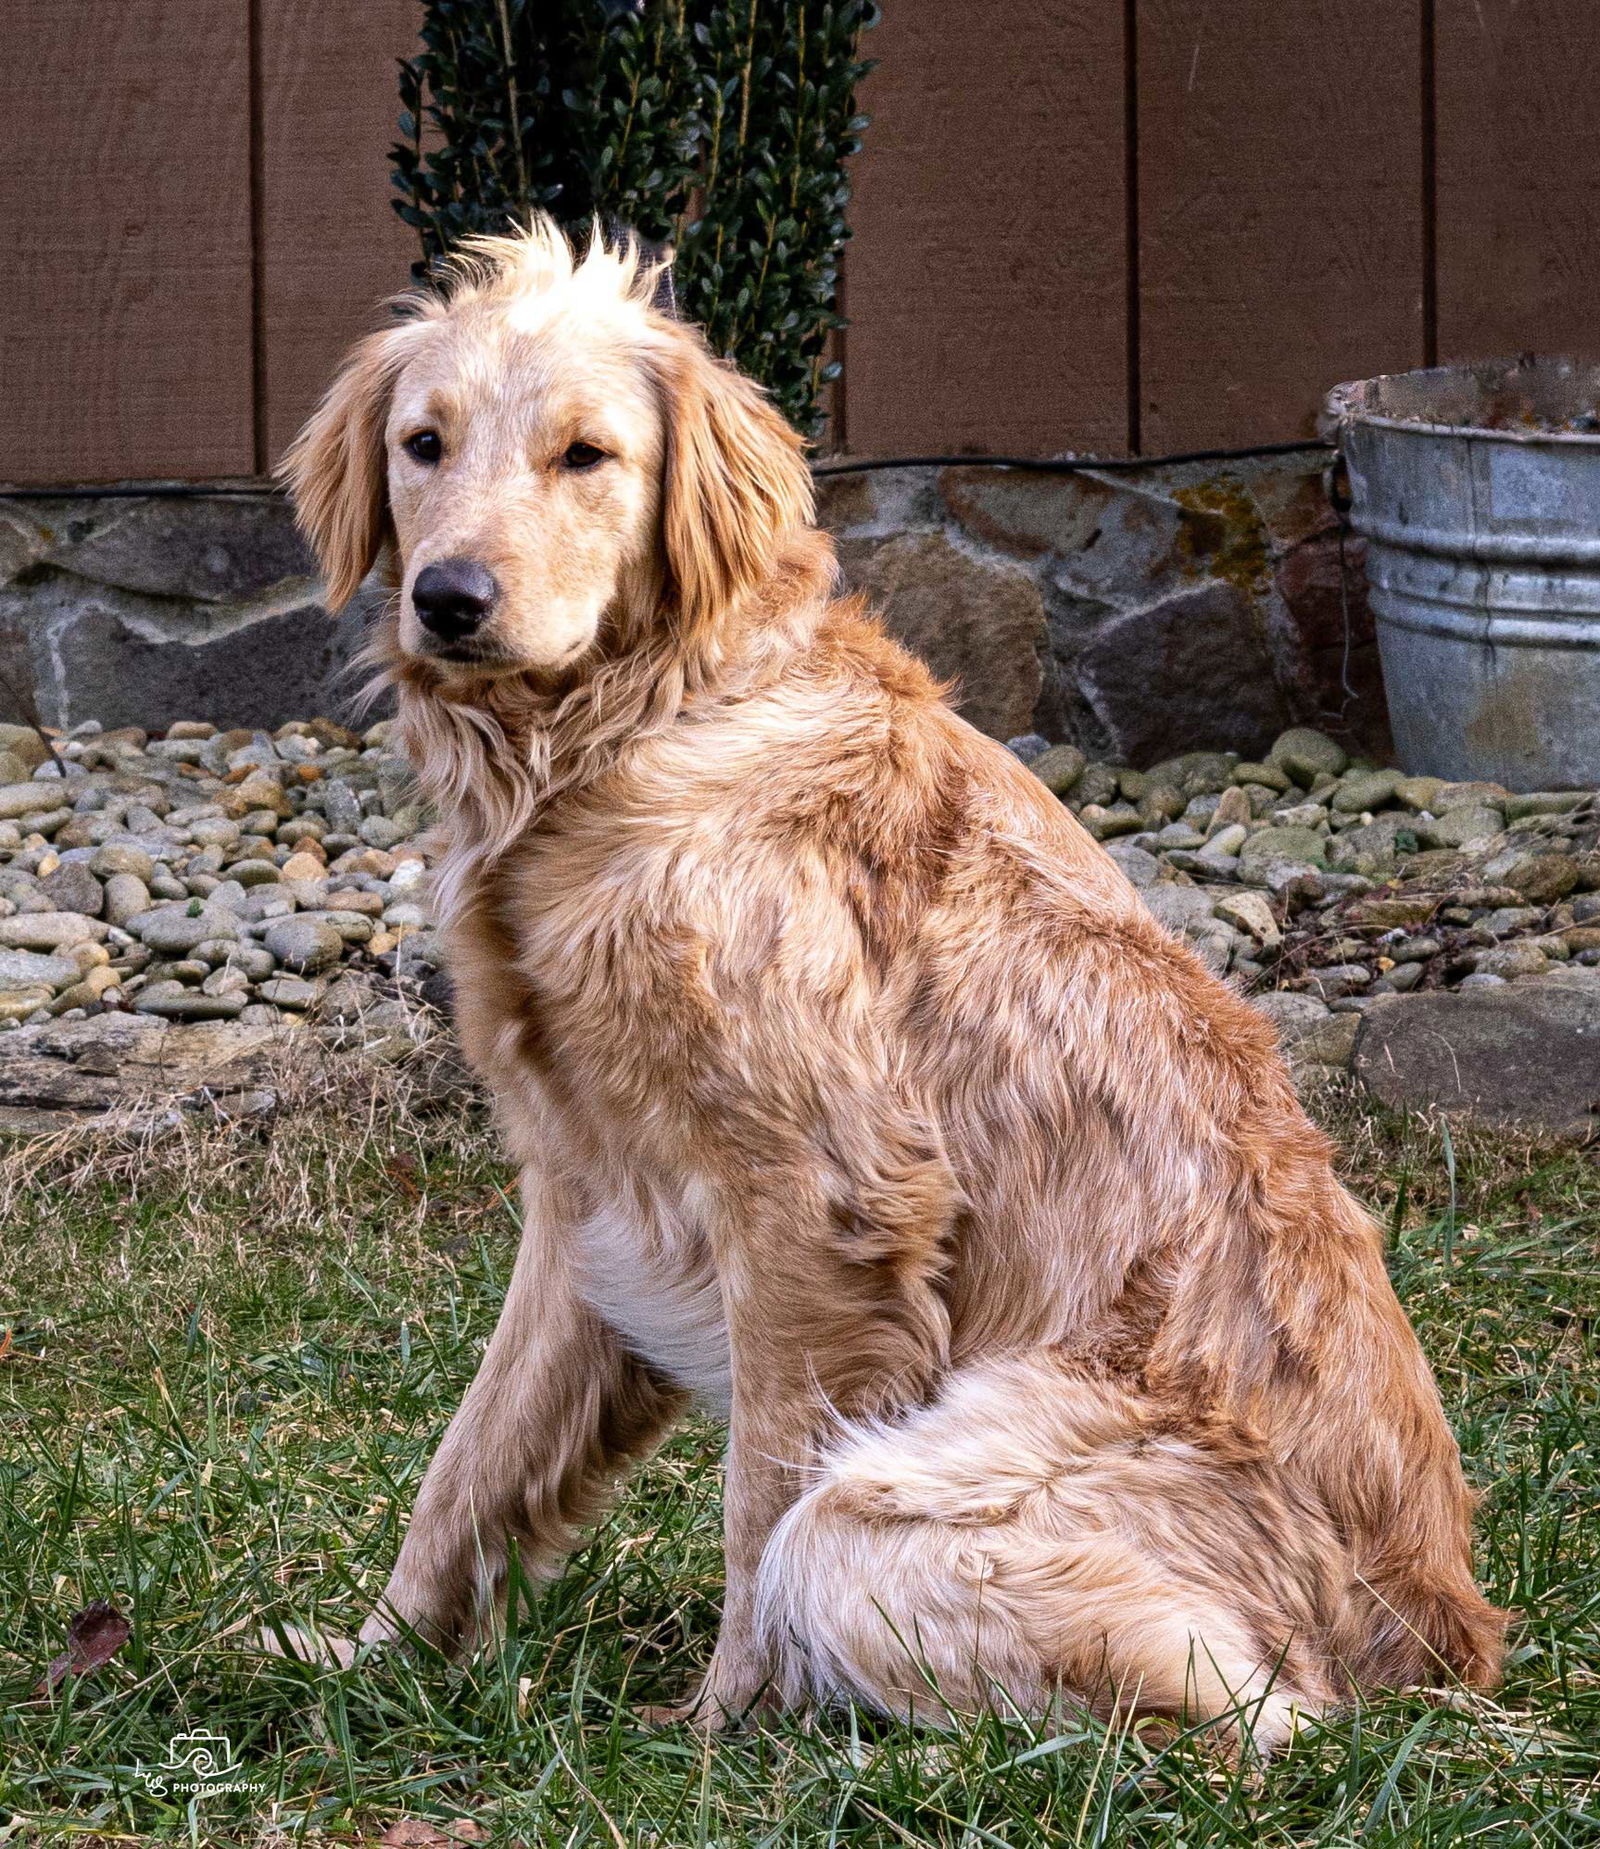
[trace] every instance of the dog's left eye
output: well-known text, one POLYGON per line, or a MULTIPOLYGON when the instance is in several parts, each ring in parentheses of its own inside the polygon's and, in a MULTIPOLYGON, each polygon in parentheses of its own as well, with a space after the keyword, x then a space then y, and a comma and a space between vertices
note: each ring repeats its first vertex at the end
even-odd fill
POLYGON ((424 429, 404 441, 403 448, 418 462, 431 465, 438 462, 442 455, 442 441, 436 432, 424 429))
POLYGON ((594 445, 583 442, 574 442, 563 454, 561 459, 563 467, 575 470, 590 470, 605 459, 605 453, 594 445))

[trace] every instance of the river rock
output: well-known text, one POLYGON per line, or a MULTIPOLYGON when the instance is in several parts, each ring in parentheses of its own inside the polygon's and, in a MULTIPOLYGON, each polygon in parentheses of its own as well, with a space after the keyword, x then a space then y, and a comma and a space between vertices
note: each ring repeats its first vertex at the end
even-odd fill
POLYGON ((104 882, 103 915, 109 924, 125 928, 129 920, 149 911, 151 898, 150 890, 141 879, 131 873, 114 873, 104 882))
POLYGON ((103 888, 89 868, 80 862, 67 862, 40 882, 49 900, 61 910, 96 918, 102 914, 105 901, 103 888))
POLYGON ((1509 981, 1528 976, 1542 975, 1550 966, 1550 960, 1546 953, 1535 945, 1525 940, 1495 945, 1479 952, 1473 962, 1473 974, 1498 976, 1509 981))
POLYGON ((43 808, 47 800, 47 792, 40 783, 32 781, 0 785, 0 820, 19 819, 43 808))
POLYGON ((1326 1019, 1311 1024, 1293 1043, 1291 1056, 1297 1069, 1317 1068, 1327 1071, 1343 1071, 1349 1068, 1363 1016, 1357 1013, 1331 1013, 1326 1019))
POLYGON ((1085 754, 1073 745, 1057 745, 1044 750, 1029 760, 1029 766, 1045 787, 1058 796, 1066 796, 1081 775, 1086 765, 1085 754))
POLYGON ((1348 772, 1334 793, 1331 806, 1336 812, 1352 814, 1379 810, 1394 798, 1401 776, 1395 769, 1371 772, 1348 772))
POLYGON ((1244 843, 1240 853, 1241 870, 1248 876, 1277 862, 1290 862, 1321 867, 1325 863, 1328 840, 1313 828, 1289 826, 1268 826, 1249 836, 1244 843))
POLYGON ((208 939, 238 940, 239 928, 234 918, 223 909, 207 906, 191 911, 188 906, 175 905, 156 909, 130 920, 127 928, 152 950, 163 956, 181 956, 208 939))
POLYGON ((17 948, 48 952, 91 940, 103 939, 107 934, 107 926, 100 921, 74 911, 21 912, 14 917, 0 920, 0 947, 17 948))
POLYGON ((1493 840, 1502 830, 1503 818, 1499 811, 1482 805, 1470 804, 1457 807, 1431 821, 1419 818, 1416 828, 1416 835, 1421 845, 1434 848, 1452 848, 1476 845, 1493 840))
POLYGON ((1310 727, 1293 727, 1281 734, 1272 746, 1268 761, 1285 772, 1304 787, 1310 787, 1320 774, 1337 778, 1345 769, 1349 761, 1347 751, 1324 734, 1310 727))
POLYGON ((136 998, 134 1004, 136 1012, 179 1021, 231 1020, 241 1013, 248 1000, 247 993, 206 994, 202 989, 193 988, 176 981, 161 981, 149 985, 136 998))
POLYGON ((1243 890, 1229 893, 1216 902, 1215 911, 1217 917, 1251 936, 1265 949, 1275 948, 1281 941, 1281 932, 1270 904, 1257 890, 1243 890))
POLYGON ((30 993, 41 988, 59 989, 77 981, 82 973, 79 964, 70 957, 37 953, 26 949, 0 949, 0 992, 30 993))
POLYGON ((1578 884, 1580 871, 1577 861, 1569 854, 1553 852, 1539 855, 1530 854, 1520 857, 1499 876, 1535 906, 1550 906, 1571 893, 1578 884))
POLYGON ((294 916, 272 922, 267 926, 263 939, 266 948, 285 968, 303 975, 315 974, 337 963, 342 953, 345 941, 339 930, 330 924, 314 918, 294 916))
POLYGON ((1316 1024, 1329 1018, 1330 1011, 1324 1002, 1315 996, 1298 992, 1282 990, 1264 993, 1252 998, 1252 1006, 1273 1022, 1281 1045, 1288 1049, 1316 1024))

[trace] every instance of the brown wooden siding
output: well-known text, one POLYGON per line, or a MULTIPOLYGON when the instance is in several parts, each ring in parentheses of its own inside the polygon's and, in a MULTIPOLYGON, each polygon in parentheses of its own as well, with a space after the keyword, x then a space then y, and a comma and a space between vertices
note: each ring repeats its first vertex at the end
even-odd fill
MULTIPOLYGON (((887 0, 863 107, 875 118, 856 168, 837 432, 854 454, 1167 450, 1288 440, 1308 433, 1325 387, 1342 379, 1447 358, 1534 348, 1600 355, 1600 118, 1600 6, 1593 0, 1049 0, 887 0)), ((8 0, 0 9, 0 214, 12 258, 0 313, 0 482, 256 476, 276 461, 348 343, 406 277, 415 244, 390 211, 386 156, 397 108, 394 62, 411 48, 417 0, 8 0)))
POLYGON ((1089 448, 1123 445, 1127 410, 1125 194, 1123 148, 1123 19, 1115 3, 1060 5, 1051 0, 995 0, 981 9, 959 0, 890 0, 869 44, 878 63, 861 101, 873 122, 854 170, 853 241, 847 251, 846 419, 849 445, 864 452, 990 449, 1046 454, 1070 440, 1089 448))
POLYGON ((1346 378, 1423 363, 1419 8, 1414 0, 1233 0, 1139 0, 1137 51, 1140 292, 1139 338, 1140 442, 1151 453, 1313 435, 1316 407, 1327 387, 1346 378))
POLYGON ((247 474, 252 468, 249 48, 246 0, 6 0, 0 11, 0 215, 8 262, 0 304, 0 476, 26 480, 247 474))
POLYGON ((1600 6, 1593 0, 1437 0, 1437 225, 1438 339, 1442 353, 1479 355, 1535 348, 1595 354, 1600 341, 1600 6))

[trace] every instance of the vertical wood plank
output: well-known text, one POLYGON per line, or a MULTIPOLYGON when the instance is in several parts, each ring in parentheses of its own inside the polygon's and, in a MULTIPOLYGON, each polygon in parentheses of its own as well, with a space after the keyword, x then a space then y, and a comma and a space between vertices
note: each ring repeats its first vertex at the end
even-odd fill
POLYGON ((1311 434, 1322 394, 1345 379, 1421 364, 1424 350, 1420 8, 1414 0, 1138 0, 1138 91, 1142 443, 1147 453, 1293 439, 1311 434))
POLYGON ((1600 355, 1600 9, 1590 0, 1436 0, 1437 167, 1440 358, 1467 359, 1529 350, 1600 355))
POLYGON ((865 46, 878 65, 863 87, 862 109, 873 118, 854 166, 848 267, 846 422, 851 450, 861 455, 927 451, 1055 453, 1067 448, 1121 450, 1126 443, 1126 335, 1122 8, 1111 0, 1067 7, 1056 0, 998 0, 978 9, 960 0, 890 0, 865 46))
POLYGON ((0 9, 0 216, 8 246, 6 287, 0 291, 0 480, 36 483, 246 475, 252 468, 248 55, 246 0, 5 0, 0 9))
POLYGON ((378 302, 407 284, 417 238, 394 214, 387 157, 400 111, 397 61, 414 51, 421 10, 417 0, 260 0, 260 291, 264 460, 273 465, 317 401, 345 349, 361 331, 376 324, 378 302))

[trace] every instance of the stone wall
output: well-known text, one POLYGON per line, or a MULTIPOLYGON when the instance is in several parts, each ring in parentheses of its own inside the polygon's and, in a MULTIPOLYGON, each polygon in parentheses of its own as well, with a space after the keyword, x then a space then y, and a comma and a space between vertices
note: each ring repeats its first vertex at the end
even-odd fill
POLYGON ((1338 527, 1322 486, 1325 451, 1117 473, 1050 475, 981 467, 888 470, 821 478, 823 519, 837 535, 845 579, 884 608, 891 628, 953 682, 966 715, 999 738, 1033 731, 1120 763, 1144 765, 1190 748, 1227 747, 1255 755, 1291 722, 1313 721, 1378 757, 1388 749, 1387 725, 1359 540, 1347 541, 1342 575, 1338 527))
MULTIPOLYGON (((365 627, 360 614, 332 624, 320 604, 317 576, 282 497, 264 493, 179 497, 0 498, 0 675, 32 691, 45 723, 67 728, 89 719, 159 731, 174 722, 213 712, 234 725, 263 726, 347 707, 357 681, 344 672, 365 627)), ((0 688, 0 706, 14 704, 0 688)))
MULTIPOLYGON (((820 478, 821 515, 838 537, 843 577, 884 609, 891 629, 954 683, 967 716, 999 738, 1033 731, 1121 763, 1143 764, 1203 745, 1256 753, 1290 722, 1314 721, 1377 757, 1388 743, 1359 542, 1349 543, 1342 584, 1337 529, 1321 488, 1322 452, 1249 461, 1058 477, 980 467, 885 470, 820 478)), ((357 680, 347 672, 373 601, 331 624, 319 604, 316 576, 281 498, 263 493, 207 497, 0 498, 0 675, 33 690, 45 722, 67 728, 88 718, 155 729, 201 714, 224 725, 261 726, 347 709, 357 680)))

